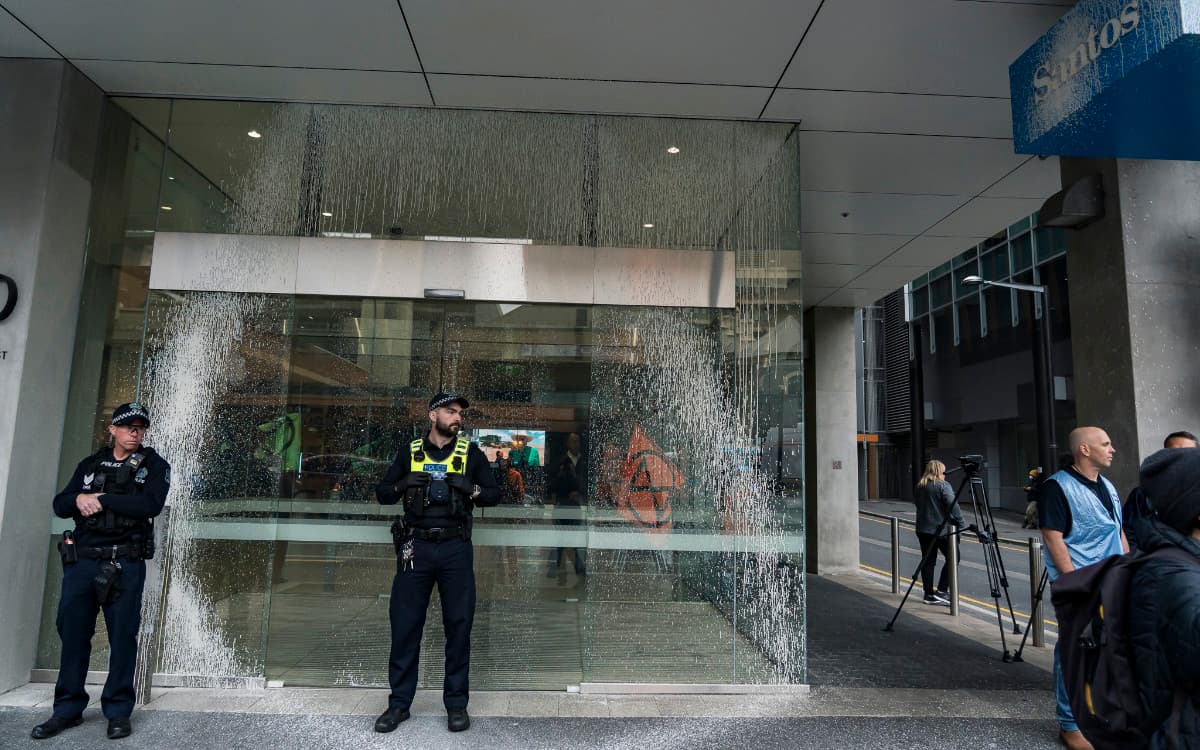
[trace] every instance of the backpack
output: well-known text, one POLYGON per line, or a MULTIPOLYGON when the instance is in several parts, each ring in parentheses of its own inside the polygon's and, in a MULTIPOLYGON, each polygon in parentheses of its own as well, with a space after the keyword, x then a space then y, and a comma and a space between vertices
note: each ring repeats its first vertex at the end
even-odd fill
POLYGON ((1147 554, 1114 555, 1091 565, 1063 574, 1051 585, 1052 601, 1058 621, 1059 635, 1058 646, 1063 676, 1074 717, 1082 732, 1097 750, 1132 750, 1145 747, 1157 726, 1147 726, 1149 718, 1141 701, 1134 665, 1130 623, 1130 589, 1134 575, 1143 563, 1154 558, 1174 558, 1195 563, 1195 557, 1177 547, 1164 547, 1147 554))

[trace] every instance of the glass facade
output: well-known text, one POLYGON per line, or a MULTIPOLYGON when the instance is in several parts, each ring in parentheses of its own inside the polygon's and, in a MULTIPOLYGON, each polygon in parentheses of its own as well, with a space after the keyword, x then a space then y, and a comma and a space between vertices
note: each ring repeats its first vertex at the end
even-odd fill
MULTIPOLYGON (((378 506, 372 488, 398 451, 429 427, 425 403, 438 387, 457 390, 473 401, 465 426, 492 458, 524 456, 511 471, 495 460, 503 504, 475 512, 477 599, 471 678, 476 689, 559 689, 579 683, 750 683, 803 681, 805 665, 801 449, 784 435, 802 426, 800 328, 798 163, 791 127, 750 123, 260 103, 134 99, 114 101, 105 134, 106 183, 96 200, 62 471, 98 446, 111 407, 134 397, 147 401, 156 419, 149 439, 172 460, 174 480, 159 567, 166 593, 148 609, 159 625, 157 671, 201 682, 233 677, 309 685, 386 684, 388 594, 395 563, 388 530, 395 509, 378 506), (154 238, 162 232, 437 241, 452 287, 462 239, 556 246, 730 251, 736 260, 736 307, 703 308, 405 299, 366 294, 194 292, 151 284, 154 238), (579 444, 584 490, 575 497, 561 491, 560 462, 579 444)), ((423 645, 421 685, 440 686, 443 642, 435 596, 423 645)), ((38 666, 56 667, 57 563, 48 586, 38 666)), ((224 260, 247 278, 287 272, 231 252, 224 260)), ((106 655, 98 642, 93 659, 101 669, 106 655)))

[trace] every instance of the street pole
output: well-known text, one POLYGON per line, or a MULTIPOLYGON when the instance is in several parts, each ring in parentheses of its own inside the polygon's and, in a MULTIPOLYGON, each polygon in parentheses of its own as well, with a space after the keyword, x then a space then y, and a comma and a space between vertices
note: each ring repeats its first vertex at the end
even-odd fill
POLYGON ((1039 319, 1036 315, 1036 296, 1030 295, 1031 320, 1034 326, 1033 357, 1037 437, 1039 449, 1039 458, 1042 468, 1042 477, 1048 476, 1056 471, 1058 458, 1055 432, 1054 397, 1051 352, 1052 353, 1049 314, 1049 297, 1043 290, 1040 294, 1042 305, 1042 314, 1039 319))

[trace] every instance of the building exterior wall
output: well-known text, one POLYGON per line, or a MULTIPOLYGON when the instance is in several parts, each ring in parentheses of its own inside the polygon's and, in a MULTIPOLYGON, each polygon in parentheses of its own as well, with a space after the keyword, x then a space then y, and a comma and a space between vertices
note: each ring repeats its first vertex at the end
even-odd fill
POLYGON ((11 316, 0 324, 0 474, 0 579, 0 692, 25 682, 33 665, 48 555, 50 500, 57 490, 59 455, 87 232, 93 168, 103 94, 73 68, 61 62, 0 60, 0 162, 6 166, 0 173, 0 272, 17 281, 19 300, 11 316))

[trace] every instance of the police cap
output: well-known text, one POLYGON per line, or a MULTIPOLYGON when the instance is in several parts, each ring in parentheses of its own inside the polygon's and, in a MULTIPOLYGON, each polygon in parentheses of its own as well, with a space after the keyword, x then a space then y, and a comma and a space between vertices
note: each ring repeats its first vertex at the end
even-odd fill
POLYGON ((121 405, 116 408, 113 413, 111 423, 116 426, 126 425, 138 419, 144 420, 148 426, 150 423, 150 416, 147 409, 138 402, 130 402, 121 405))
POLYGON ((469 408, 469 402, 464 398, 454 393, 439 392, 429 401, 429 409, 430 411, 447 406, 452 403, 459 403, 463 409, 469 408))

